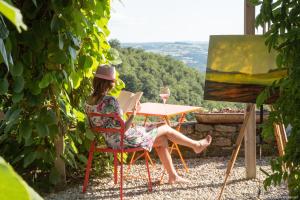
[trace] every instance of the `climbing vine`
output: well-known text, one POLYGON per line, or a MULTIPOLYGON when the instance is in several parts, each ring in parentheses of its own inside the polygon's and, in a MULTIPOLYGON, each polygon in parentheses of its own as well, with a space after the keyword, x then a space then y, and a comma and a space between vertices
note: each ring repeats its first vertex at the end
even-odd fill
MULTIPOLYGON (((14 25, 0 14, 0 108, 5 114, 4 119, 0 124, 0 151, 2 156, 14 166, 17 171, 27 171, 30 180, 36 181, 38 173, 48 173, 49 181, 54 184, 64 181, 64 164, 72 168, 84 166, 86 159, 86 154, 90 141, 95 138, 94 134, 86 129, 85 117, 83 107, 85 99, 91 92, 91 80, 94 71, 99 64, 106 63, 120 64, 117 53, 111 49, 106 39, 109 34, 107 24, 110 18, 110 0, 85 1, 69 0, 16 0, 7 2, 20 9, 27 31, 18 32, 14 25)), ((118 79, 114 93, 116 94, 124 85, 122 81, 118 79)))
POLYGON ((278 0, 274 1, 270 0, 263 0, 261 1, 255 0, 251 2, 260 7, 260 12, 256 19, 256 26, 265 26, 269 30, 265 33, 266 39, 266 44, 269 48, 278 51, 277 62, 277 66, 280 68, 288 68, 288 76, 280 81, 274 83, 272 87, 264 91, 259 98, 259 104, 263 103, 273 91, 278 89, 280 93, 279 97, 273 106, 276 109, 270 113, 269 121, 265 124, 264 131, 265 134, 273 134, 273 123, 282 120, 286 126, 292 127, 285 150, 285 155, 272 161, 272 174, 267 174, 268 176, 264 182, 266 188, 272 184, 277 185, 284 181, 287 182, 291 199, 300 199, 300 126, 300 78, 300 6, 299 0, 278 0))

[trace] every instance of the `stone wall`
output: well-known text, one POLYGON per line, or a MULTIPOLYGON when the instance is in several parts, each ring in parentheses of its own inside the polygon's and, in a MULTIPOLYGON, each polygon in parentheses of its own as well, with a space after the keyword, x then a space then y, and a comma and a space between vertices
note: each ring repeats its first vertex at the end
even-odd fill
MULTIPOLYGON (((242 124, 206 124, 194 122, 187 122, 182 124, 180 131, 189 137, 198 140, 205 137, 208 133, 212 135, 213 139, 212 143, 205 152, 197 156, 191 149, 180 146, 181 151, 185 158, 190 158, 202 156, 231 156, 242 124)), ((270 140, 268 141, 264 141, 264 144, 262 146, 262 156, 277 155, 277 149, 276 144, 274 140, 270 140)), ((244 156, 244 140, 239 153, 239 156, 244 156)), ((258 129, 257 132, 257 153, 259 156, 259 140, 258 129)))

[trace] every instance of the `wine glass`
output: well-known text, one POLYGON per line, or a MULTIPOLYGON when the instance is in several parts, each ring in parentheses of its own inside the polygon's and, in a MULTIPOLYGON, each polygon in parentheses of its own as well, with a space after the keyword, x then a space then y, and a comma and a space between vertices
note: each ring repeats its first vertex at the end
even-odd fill
POLYGON ((162 99, 164 104, 165 104, 170 95, 170 89, 167 87, 160 87, 160 94, 159 95, 162 99))

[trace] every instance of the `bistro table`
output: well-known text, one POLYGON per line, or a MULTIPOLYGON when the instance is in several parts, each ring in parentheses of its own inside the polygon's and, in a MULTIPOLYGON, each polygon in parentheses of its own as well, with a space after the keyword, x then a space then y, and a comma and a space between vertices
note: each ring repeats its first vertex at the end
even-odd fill
MULTIPOLYGON (((179 116, 178 123, 176 129, 176 130, 180 130, 181 125, 184 121, 186 114, 192 112, 199 111, 203 108, 199 107, 192 106, 178 105, 169 104, 155 103, 141 103, 141 109, 135 114, 141 116, 145 116, 144 124, 146 124, 148 117, 159 117, 165 120, 166 123, 171 127, 170 118, 175 116, 179 116)), ((187 172, 188 172, 188 168, 184 159, 177 144, 173 143, 171 147, 170 154, 172 154, 173 150, 176 150, 186 171, 187 172)), ((132 112, 128 112, 127 114, 132 114, 132 112)))

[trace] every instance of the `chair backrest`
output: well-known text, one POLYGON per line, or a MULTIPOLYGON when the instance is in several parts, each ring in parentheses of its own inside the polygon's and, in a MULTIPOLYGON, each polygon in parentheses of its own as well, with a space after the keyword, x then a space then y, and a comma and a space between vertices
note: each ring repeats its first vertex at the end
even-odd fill
POLYGON ((121 150, 123 148, 123 144, 125 129, 125 124, 121 117, 120 117, 118 113, 99 113, 91 112, 89 113, 85 113, 87 114, 90 127, 90 129, 94 132, 98 133, 115 134, 120 134, 120 146, 121 150), (91 122, 91 118, 94 117, 98 117, 102 119, 103 121, 108 120, 112 120, 119 126, 113 127, 106 127, 106 124, 103 124, 103 126, 94 126, 91 122))

